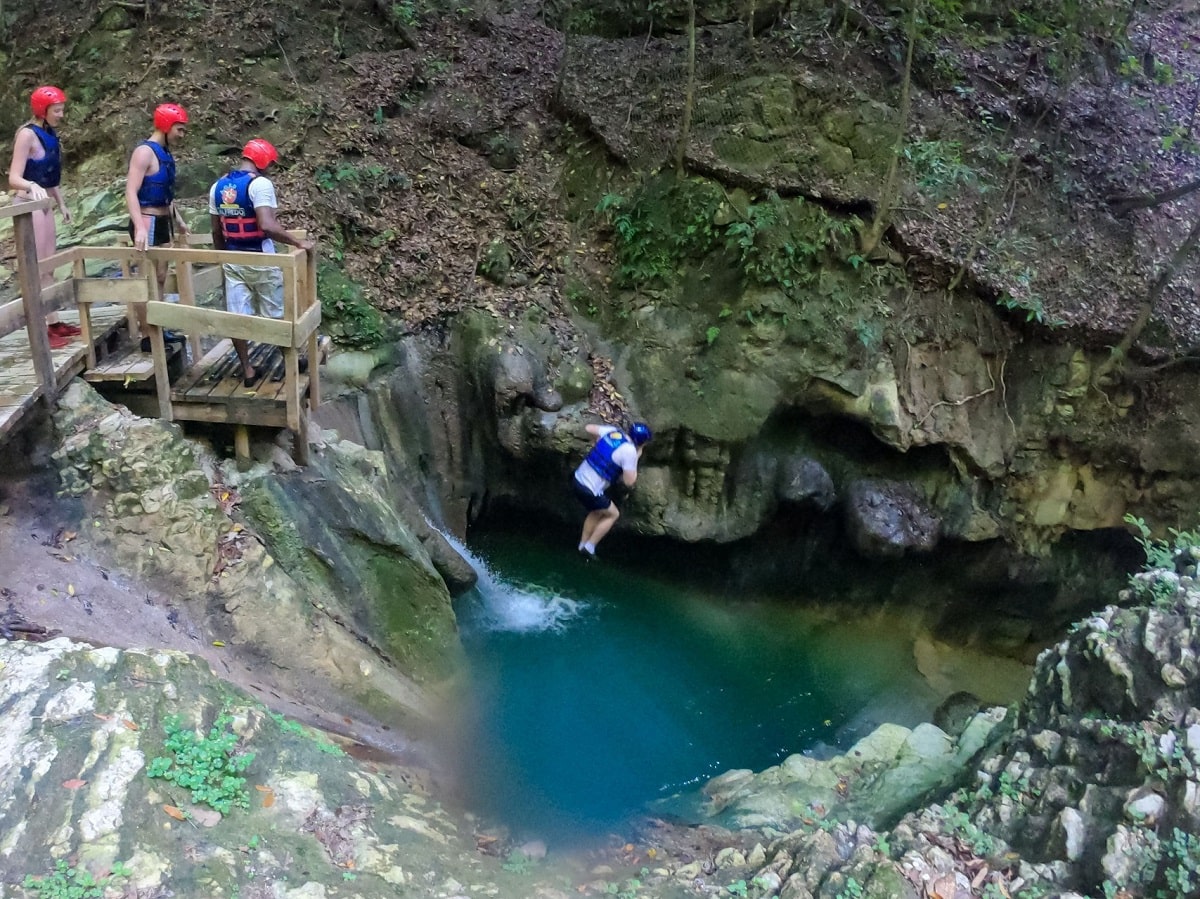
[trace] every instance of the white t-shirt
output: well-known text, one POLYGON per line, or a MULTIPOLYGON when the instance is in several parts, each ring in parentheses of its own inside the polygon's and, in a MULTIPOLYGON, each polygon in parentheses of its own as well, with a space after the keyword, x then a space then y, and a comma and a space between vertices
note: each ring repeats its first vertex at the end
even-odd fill
MULTIPOLYGON (((262 206, 274 209, 278 208, 276 193, 273 183, 269 178, 259 175, 251 180, 248 189, 248 193, 252 206, 256 209, 262 206)), ((216 199, 216 182, 210 187, 209 200, 209 215, 219 215, 216 199)), ((262 245, 262 253, 275 253, 274 242, 269 238, 264 238, 262 245)))
MULTIPOLYGON (((595 495, 599 496, 610 486, 610 482, 605 479, 585 460, 577 469, 575 473, 576 480, 595 495)), ((638 457, 637 447, 628 439, 615 449, 612 455, 613 462, 619 466, 624 471, 637 471, 638 457)), ((612 426, 601 426, 599 430, 598 439, 622 429, 612 426)))

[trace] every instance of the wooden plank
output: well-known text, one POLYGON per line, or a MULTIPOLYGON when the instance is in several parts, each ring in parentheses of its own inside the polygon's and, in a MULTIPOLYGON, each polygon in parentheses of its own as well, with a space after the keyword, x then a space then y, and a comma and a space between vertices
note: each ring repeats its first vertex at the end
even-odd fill
POLYGON ((285 371, 284 381, 286 402, 288 417, 288 426, 294 431, 298 431, 302 413, 299 389, 298 350, 292 346, 284 349, 285 371))
POLYGON ((75 302, 74 285, 70 279, 54 283, 41 289, 41 299, 43 307, 46 311, 58 310, 75 302))
POLYGON ((74 286, 76 302, 80 304, 99 303, 118 303, 125 304, 150 302, 151 296, 150 280, 141 278, 120 279, 112 278, 76 278, 74 282, 74 286))
POLYGON ((298 427, 293 429, 293 457, 296 463, 301 466, 307 466, 310 460, 308 434, 308 418, 306 409, 301 405, 299 412, 299 418, 298 427))
POLYGON ((257 426, 283 428, 287 427, 286 411, 281 405, 262 403, 254 405, 220 403, 216 404, 197 402, 180 401, 173 406, 177 421, 197 421, 213 423, 241 423, 257 426))
POLYGON ((55 208, 55 202, 48 197, 42 200, 22 200, 13 202, 12 205, 0 207, 0 219, 14 218, 35 211, 55 208))
POLYGON ((204 372, 186 391, 186 400, 191 401, 207 401, 208 395, 219 385, 229 380, 236 378, 235 383, 240 383, 242 378, 240 365, 235 352, 231 351, 217 360, 210 370, 204 372))
POLYGON ((154 365, 156 388, 160 418, 167 421, 173 420, 173 412, 171 398, 171 388, 164 340, 162 328, 151 324, 148 328, 154 365))
MULTIPOLYGON (((56 385, 54 364, 51 356, 41 295, 40 277, 32 219, 31 215, 15 214, 14 227, 18 281, 23 302, 33 367, 47 407, 52 408, 55 398, 56 385)), ((31 201, 12 208, 28 213, 33 208, 51 208, 31 201)))
POLYGON ((299 257, 304 253, 296 247, 289 252, 279 252, 272 254, 265 254, 260 252, 178 248, 158 248, 147 250, 145 255, 153 261, 181 262, 185 261, 195 264, 225 264, 280 268, 294 271, 302 261, 299 257))
POLYGON ((42 273, 49 273, 65 265, 78 262, 81 258, 78 246, 66 249, 61 250, 39 260, 39 266, 42 273))
POLYGON ((258 316, 239 314, 162 302, 153 301, 147 304, 148 321, 152 324, 189 333, 193 332, 284 346, 291 343, 292 323, 258 316))
POLYGON ((6 336, 23 327, 25 322, 23 301, 19 298, 0 305, 0 337, 6 336))
POLYGON ((219 342, 202 357, 195 361, 175 386, 175 392, 185 392, 204 376, 203 375, 228 353, 232 352, 232 344, 230 340, 224 339, 219 342))
POLYGON ((322 308, 319 302, 303 313, 295 323, 294 329, 293 346, 302 347, 310 337, 314 336, 321 323, 322 308))
MULTIPOLYGON (((96 367, 90 367, 84 374, 85 379, 91 382, 100 382, 141 383, 155 377, 155 373, 153 356, 136 351, 131 351, 125 355, 101 362, 96 367)), ((169 344, 167 348, 168 360, 180 352, 177 344, 169 344)))
MULTIPOLYGON (((178 281, 179 304, 190 307, 195 307, 195 290, 192 264, 185 261, 177 264, 175 273, 178 281)), ((188 337, 191 353, 191 358, 198 359, 201 355, 200 333, 191 332, 188 337)))

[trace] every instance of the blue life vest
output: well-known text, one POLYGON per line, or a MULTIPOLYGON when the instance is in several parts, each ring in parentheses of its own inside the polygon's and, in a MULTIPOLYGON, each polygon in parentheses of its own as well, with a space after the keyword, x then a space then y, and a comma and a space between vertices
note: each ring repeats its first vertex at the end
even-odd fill
POLYGON ((140 144, 151 147, 158 160, 159 168, 157 173, 145 175, 137 194, 139 206, 143 208, 169 206, 174 197, 174 187, 176 168, 172 154, 164 147, 154 141, 146 140, 140 144))
POLYGON ((617 448, 628 441, 626 435, 620 431, 612 431, 597 440, 585 460, 605 481, 612 483, 622 476, 623 468, 613 460, 613 455, 617 448))
POLYGON ((260 228, 249 193, 250 182, 259 175, 249 171, 234 170, 217 182, 215 192, 215 204, 219 215, 226 248, 232 250, 261 252, 266 235, 260 228))
POLYGON ((45 156, 39 160, 28 159, 23 174, 24 179, 31 181, 47 189, 59 186, 61 181, 61 149, 59 140, 54 130, 50 128, 45 128, 32 124, 25 125, 34 132, 45 151, 45 156))

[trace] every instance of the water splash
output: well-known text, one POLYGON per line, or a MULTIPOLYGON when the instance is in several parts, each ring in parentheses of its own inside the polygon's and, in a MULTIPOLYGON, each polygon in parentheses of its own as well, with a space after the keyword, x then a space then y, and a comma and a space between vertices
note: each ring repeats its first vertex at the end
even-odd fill
POLYGON ((459 618, 462 626, 479 630, 524 633, 565 630, 569 622, 581 617, 589 607, 586 602, 561 595, 546 587, 503 578, 490 569, 486 562, 453 536, 446 534, 445 539, 470 565, 477 575, 476 585, 459 599, 459 618))

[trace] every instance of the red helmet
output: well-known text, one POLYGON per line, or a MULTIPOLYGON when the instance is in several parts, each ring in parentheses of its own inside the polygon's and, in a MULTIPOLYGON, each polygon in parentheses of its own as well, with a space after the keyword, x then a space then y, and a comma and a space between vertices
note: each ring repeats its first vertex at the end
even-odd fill
POLYGON ((62 90, 56 87, 47 85, 36 88, 31 94, 30 103, 34 117, 40 119, 45 119, 49 106, 67 101, 67 96, 62 90))
POLYGON ((249 159, 258 169, 263 170, 278 160, 278 154, 273 145, 264 139, 255 138, 245 144, 242 154, 243 158, 249 159))
POLYGON ((166 133, 174 124, 181 123, 185 124, 189 122, 187 111, 183 106, 173 103, 165 103, 158 106, 154 112, 154 126, 156 130, 166 133))

